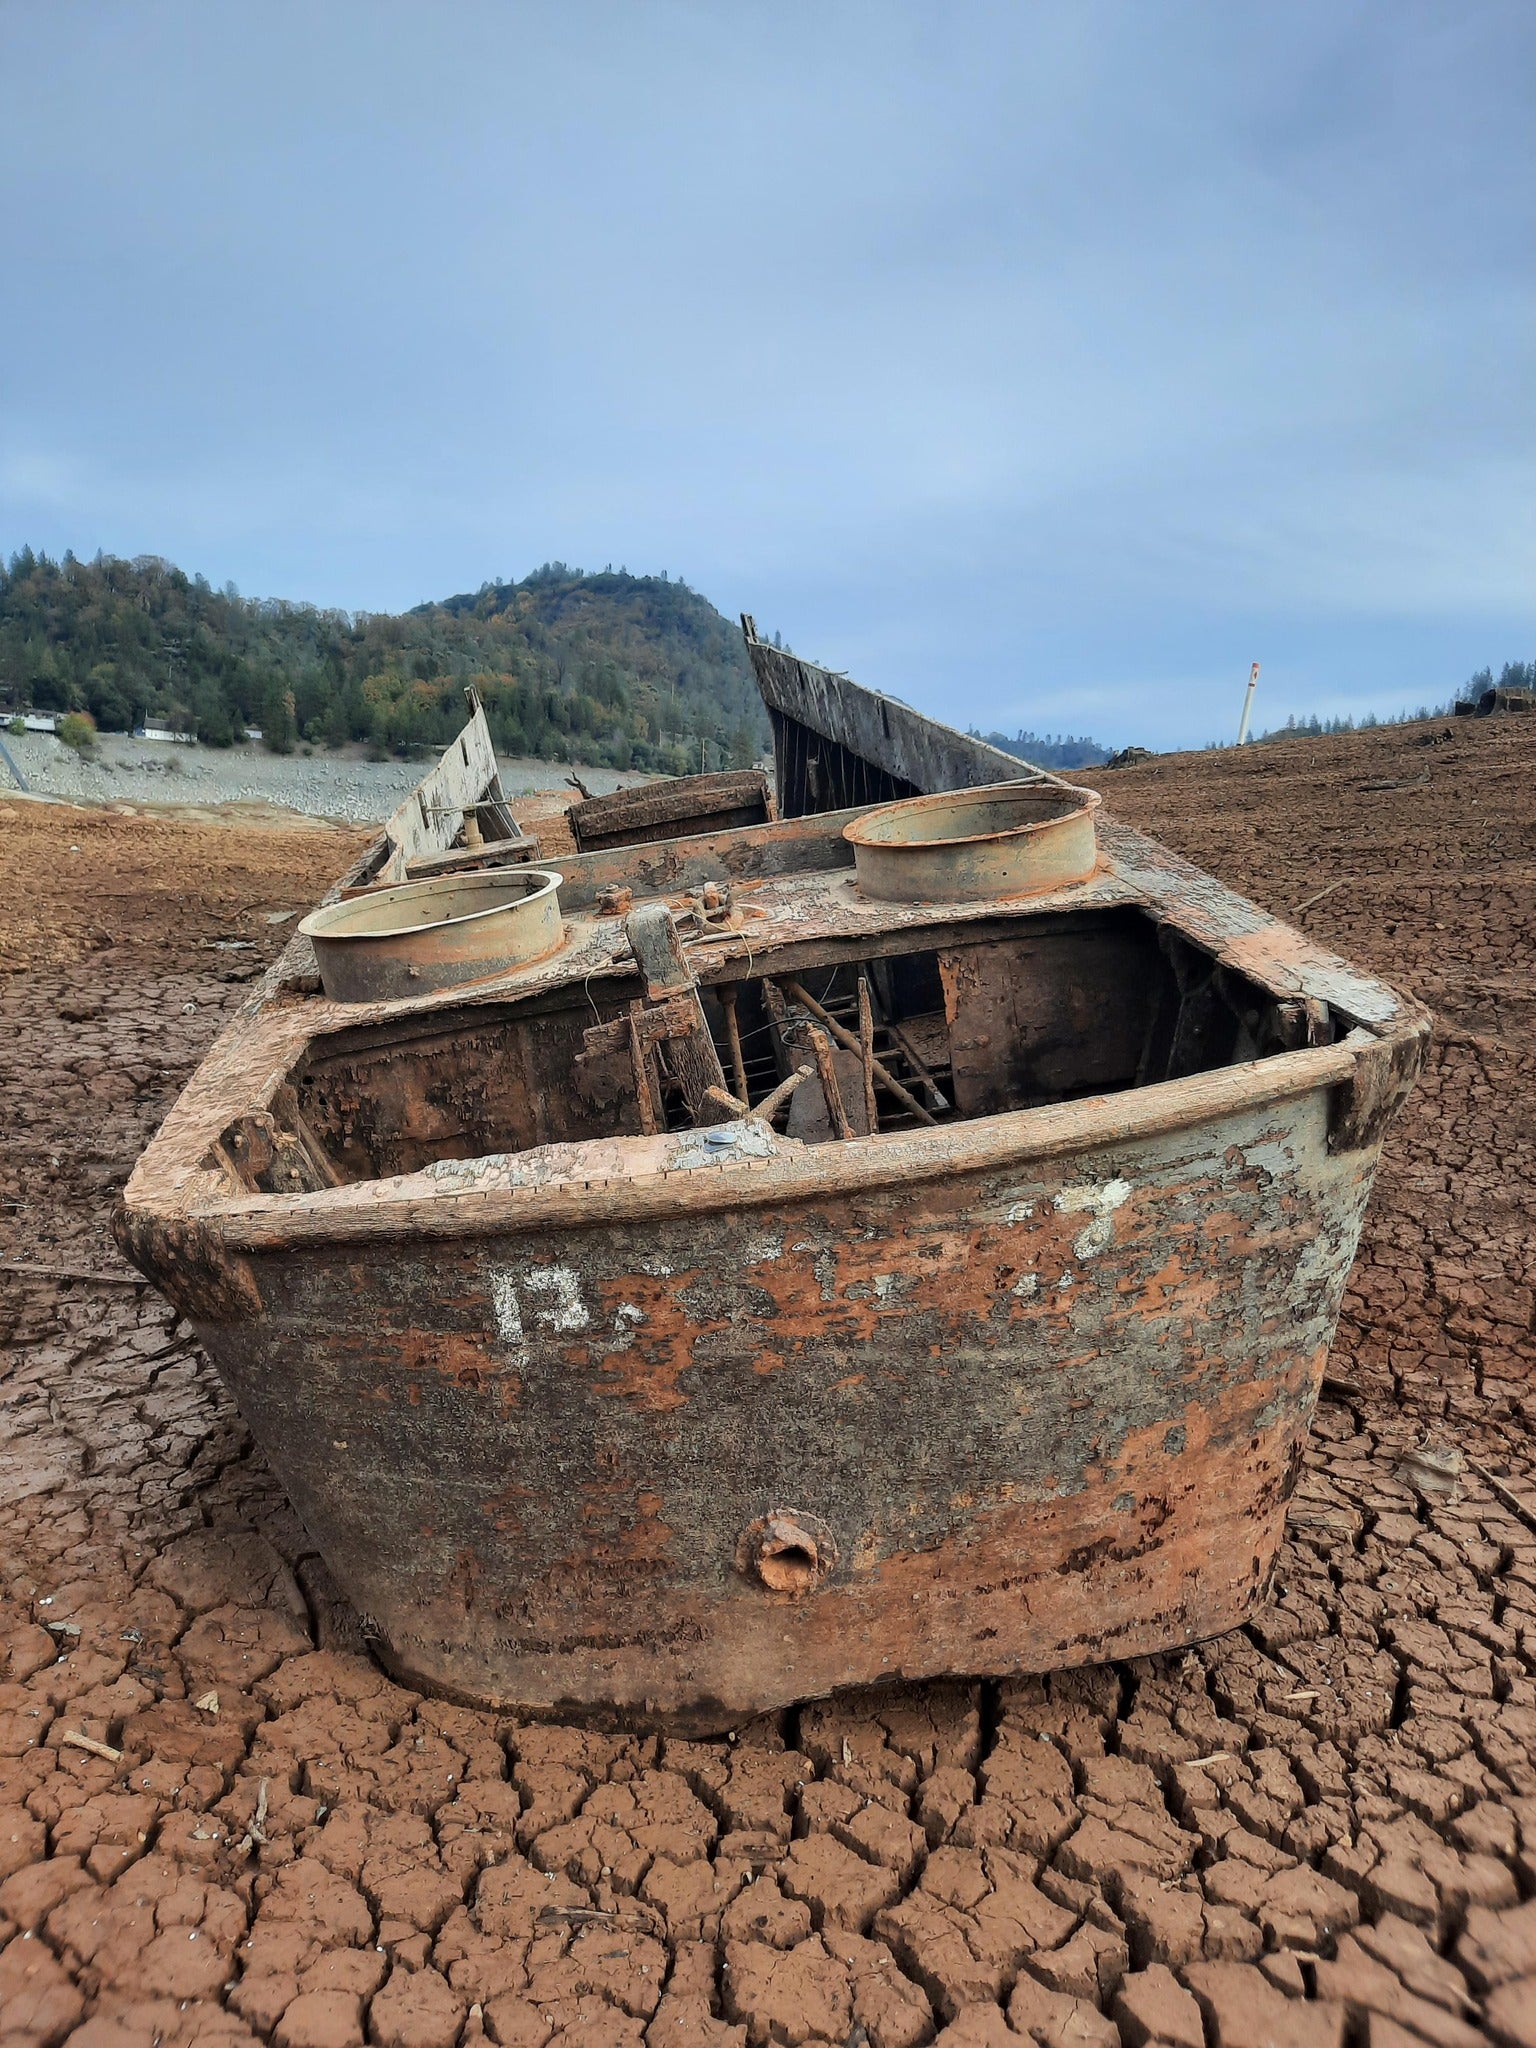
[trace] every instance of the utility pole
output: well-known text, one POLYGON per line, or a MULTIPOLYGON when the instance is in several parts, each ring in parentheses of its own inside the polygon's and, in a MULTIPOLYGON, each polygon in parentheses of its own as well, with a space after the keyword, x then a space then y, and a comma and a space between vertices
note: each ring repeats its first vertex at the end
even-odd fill
POLYGON ((1252 705, 1260 671, 1260 664, 1256 660, 1251 666, 1236 743, 1240 746, 1246 743, 1248 737, 1252 705))

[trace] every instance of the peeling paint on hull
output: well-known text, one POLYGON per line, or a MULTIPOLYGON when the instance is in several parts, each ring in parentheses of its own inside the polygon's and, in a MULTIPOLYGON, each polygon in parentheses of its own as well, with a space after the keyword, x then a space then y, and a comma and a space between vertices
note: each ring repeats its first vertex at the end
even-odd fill
POLYGON ((339 1580, 382 1629, 381 1654, 401 1676, 451 1694, 544 1712, 595 1710, 691 1730, 717 1729, 764 1709, 880 1678, 1044 1670, 1193 1641, 1236 1625, 1265 1585, 1359 1230, 1376 1151, 1329 1152, 1327 1090, 1079 1159, 756 1209, 715 1208, 645 1225, 498 1234, 463 1244, 400 1245, 368 1269, 369 1315, 358 1318, 356 1249, 328 1246, 250 1260, 265 1313, 201 1332, 339 1580), (821 1517, 837 1540, 837 1567, 802 1598, 771 1591, 736 1568, 743 1527, 783 1505, 821 1517))

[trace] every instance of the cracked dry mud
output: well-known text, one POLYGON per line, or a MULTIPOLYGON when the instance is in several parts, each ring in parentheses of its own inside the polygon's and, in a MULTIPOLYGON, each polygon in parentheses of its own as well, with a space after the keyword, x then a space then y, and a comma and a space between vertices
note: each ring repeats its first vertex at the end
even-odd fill
MULTIPOLYGON (((1283 913, 1336 882, 1298 921, 1435 1006, 1438 1036, 1425 1078, 1389 1145, 1271 1599, 1247 1630, 1186 1653, 1035 1682, 926 1687, 811 1706, 709 1744, 599 1735, 444 1707, 387 1682, 195 1342, 148 1288, 7 1271, 0 1366, 0 2043, 150 2044, 649 2044, 1073 2044, 1073 2048, 1429 2048, 1536 2043, 1536 1486, 1531 1213, 1536 1164, 1536 732, 1494 722, 1273 746, 1162 763, 1103 779, 1113 808, 1283 913), (1466 1460, 1452 1491, 1405 1455, 1426 1441, 1466 1460)), ((8 1078, 0 1221, 5 1260, 123 1274, 105 1230, 112 1194, 249 973, 291 929, 266 918, 310 902, 346 857, 345 834, 188 825, 21 807, 0 820, 12 882, 0 1007, 8 1078)))

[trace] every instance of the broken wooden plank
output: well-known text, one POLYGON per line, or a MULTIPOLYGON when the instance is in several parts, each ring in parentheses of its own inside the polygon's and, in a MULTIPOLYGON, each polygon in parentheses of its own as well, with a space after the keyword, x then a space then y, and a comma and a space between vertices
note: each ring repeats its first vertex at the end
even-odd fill
POLYGON ((66 1730, 60 1738, 61 1745, 76 1748, 101 1759, 115 1763, 123 1761, 124 1751, 111 1745, 88 1736, 77 1730, 66 1730))
POLYGON ((811 1048, 833 1132, 841 1140, 851 1139, 855 1134, 844 1104, 839 1080, 833 1060, 831 1042, 825 1031, 815 1024, 806 1024, 804 1031, 811 1048))
POLYGON ((629 1052, 632 1076, 638 1105, 642 1135, 656 1136, 664 1125, 647 1045, 641 1036, 641 1005, 634 1003, 624 1023, 626 1044, 629 1052))
MULTIPOLYGON (((782 985, 790 998, 811 1012, 848 1051, 860 1053, 859 1039, 823 1008, 796 979, 787 978, 782 985)), ((877 1058, 872 1061, 874 1075, 881 1085, 923 1123, 933 1124, 937 1121, 933 1114, 904 1087, 877 1058)))
POLYGON ((376 884, 405 881, 409 863, 449 849, 461 831, 465 810, 476 805, 498 773, 494 748, 483 710, 476 698, 471 719, 434 768, 386 821, 384 833, 389 846, 383 863, 371 878, 376 884))
POLYGON ((587 1027, 582 1034, 585 1055, 599 1056, 625 1050, 629 1041, 632 1023, 638 1031, 642 1045, 648 1049, 662 1039, 685 1035, 693 1029, 693 1006, 684 1000, 670 1000, 650 1007, 637 1003, 633 1006, 630 1014, 607 1023, 587 1027))
POLYGON ((541 842, 534 836, 520 832, 516 837, 488 840, 477 847, 452 847, 441 853, 422 855, 410 859, 406 865, 406 878, 413 880, 459 871, 479 871, 502 866, 526 864, 537 859, 541 842))
POLYGON ((1296 905, 1289 914, 1295 916, 1319 903, 1350 880, 1350 876, 1340 876, 1331 881, 1296 905))
POLYGON ((0 1271, 34 1277, 78 1281, 99 1285, 145 1287, 152 1284, 140 1275, 126 1272, 121 1274, 70 1266, 54 1266, 39 1262, 0 1260, 0 1271))
POLYGON ((753 1114, 769 1121, 792 1097, 802 1084, 814 1075, 814 1065, 806 1064, 798 1067, 760 1100, 753 1110, 753 1114))
POLYGON ((873 1017, 868 978, 862 974, 858 977, 858 993, 859 1043, 867 1126, 870 1132, 878 1131, 879 1125, 874 1083, 873 1017))
POLYGON ((705 1100, 711 1109, 723 1112, 725 1120, 738 1120, 751 1114, 748 1104, 734 1096, 724 1089, 711 1086, 705 1092, 705 1100))
POLYGON ((671 914, 663 903, 642 904, 626 919, 626 933, 649 997, 654 1001, 674 1000, 691 1007, 691 1026, 686 1033, 666 1037, 666 1058, 696 1124, 708 1124, 725 1120, 706 1098, 711 1087, 727 1095, 725 1076, 702 1007, 692 969, 687 960, 671 914))
POLYGON ((768 776, 758 768, 678 778, 588 798, 570 807, 567 820, 580 853, 723 831, 733 831, 776 821, 778 814, 768 776))

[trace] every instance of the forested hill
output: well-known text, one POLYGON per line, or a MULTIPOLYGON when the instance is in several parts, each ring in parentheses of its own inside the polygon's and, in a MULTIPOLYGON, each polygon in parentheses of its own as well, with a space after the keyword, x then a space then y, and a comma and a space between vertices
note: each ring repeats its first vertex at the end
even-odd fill
POLYGON ((192 730, 208 745, 230 744, 253 726, 280 752, 299 742, 336 745, 356 740, 391 751, 446 744, 464 721, 463 685, 480 689, 498 747, 507 753, 683 773, 706 766, 742 765, 768 745, 767 724, 737 629, 683 582, 610 571, 593 575, 553 562, 516 583, 495 584, 400 614, 350 614, 283 600, 251 600, 152 557, 49 560, 25 547, 0 568, 0 705, 88 710, 101 729, 122 731, 146 721, 192 730))
POLYGON ((1088 736, 1043 735, 1023 729, 1011 736, 996 731, 981 733, 972 728, 971 735, 1039 767, 1050 769, 1069 769, 1101 765, 1108 759, 1110 749, 1088 736))

